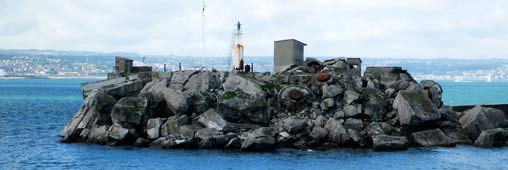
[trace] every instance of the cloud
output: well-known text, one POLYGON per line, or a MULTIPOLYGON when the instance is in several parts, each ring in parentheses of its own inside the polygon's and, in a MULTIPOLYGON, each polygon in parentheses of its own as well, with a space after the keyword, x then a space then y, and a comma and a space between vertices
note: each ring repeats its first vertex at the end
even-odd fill
MULTIPOLYGON (((498 57, 508 57, 508 19, 508 2, 500 0, 483 1, 463 0, 430 0, 426 1, 408 0, 404 1, 388 0, 371 1, 365 0, 318 0, 314 1, 286 0, 233 1, 219 0, 206 1, 207 6, 205 14, 205 53, 210 56, 227 56, 231 33, 237 21, 242 22, 244 31, 245 54, 251 56, 273 56, 273 40, 294 38, 307 43, 305 56, 348 56, 371 57, 444 57, 455 58, 498 57)), ((148 1, 120 0, 96 1, 86 0, 66 1, 50 0, 44 1, 30 0, 24 1, 0 0, 0 48, 9 48, 24 49, 28 48, 74 50, 86 50, 110 52, 115 51, 128 51, 146 54, 181 55, 201 55, 202 32, 201 1, 170 1, 162 0, 148 1)))

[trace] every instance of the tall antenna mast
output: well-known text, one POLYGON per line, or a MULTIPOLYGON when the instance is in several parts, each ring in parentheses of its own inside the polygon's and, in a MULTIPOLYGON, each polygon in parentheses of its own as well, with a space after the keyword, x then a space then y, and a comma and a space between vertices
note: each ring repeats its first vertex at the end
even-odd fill
POLYGON ((204 66, 204 62, 205 50, 205 27, 204 29, 205 25, 204 26, 205 18, 205 8, 206 6, 204 0, 202 2, 202 13, 201 11, 202 15, 202 51, 201 68, 205 67, 204 66))

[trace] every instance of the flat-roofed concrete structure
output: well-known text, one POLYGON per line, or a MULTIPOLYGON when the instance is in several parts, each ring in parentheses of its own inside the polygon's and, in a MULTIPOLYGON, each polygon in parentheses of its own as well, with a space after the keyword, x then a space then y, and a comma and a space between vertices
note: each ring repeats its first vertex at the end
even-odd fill
POLYGON ((121 57, 115 57, 115 74, 123 74, 130 73, 132 70, 133 64, 133 60, 127 58, 121 57))
POLYGON ((275 41, 274 44, 274 67, 273 72, 276 73, 284 70, 292 66, 293 65, 303 65, 304 53, 304 46, 306 46, 306 44, 297 40, 293 39, 286 39, 288 40, 283 40, 275 41))
POLYGON ((358 71, 357 76, 361 76, 362 70, 361 72, 361 68, 362 60, 359 58, 347 58, 346 61, 350 66, 357 69, 358 71))

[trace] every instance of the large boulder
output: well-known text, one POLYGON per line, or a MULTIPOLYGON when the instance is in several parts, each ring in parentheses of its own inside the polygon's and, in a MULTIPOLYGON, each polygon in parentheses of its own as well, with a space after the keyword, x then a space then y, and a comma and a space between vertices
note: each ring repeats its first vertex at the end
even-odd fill
POLYGON ((199 140, 198 147, 201 148, 215 148, 217 144, 215 140, 216 136, 222 135, 221 134, 221 133, 214 129, 211 129, 205 128, 197 131, 196 130, 195 137, 199 140))
POLYGON ((476 140, 482 131, 495 128, 494 127, 485 114, 485 110, 480 106, 478 105, 473 108, 469 110, 464 111, 464 114, 459 120, 460 123, 464 133, 466 135, 472 140, 476 140))
POLYGON ((485 147, 505 146, 508 146, 508 129, 498 128, 495 129, 485 130, 481 132, 481 133, 477 139, 476 138, 475 144, 476 146, 485 147))
POLYGON ((189 108, 189 107, 192 103, 192 101, 189 95, 183 93, 183 92, 169 88, 165 90, 164 91, 164 97, 166 101, 167 105, 167 106, 174 114, 179 115, 185 114, 189 108))
POLYGON ((170 82, 169 87, 173 89, 181 91, 183 90, 186 83, 187 82, 188 82, 191 77, 201 72, 198 70, 183 70, 181 71, 177 71, 173 72, 173 74, 170 80, 170 82))
POLYGON ((343 126, 341 121, 340 120, 336 120, 332 118, 330 118, 324 127, 328 132, 328 138, 335 143, 339 145, 343 145, 347 144, 350 140, 350 137, 348 133, 346 128, 343 126))
POLYGON ((118 141, 122 141, 127 135, 129 131, 128 129, 124 128, 121 126, 117 124, 113 124, 108 131, 108 137, 118 141))
POLYGON ((397 114, 401 125, 407 125, 412 126, 421 125, 431 121, 437 120, 441 118, 441 114, 438 111, 436 107, 430 100, 422 91, 416 90, 400 90, 393 103, 393 108, 397 110, 397 114))
POLYGON ((104 87, 103 88, 107 93, 114 97, 118 99, 124 97, 137 95, 143 88, 145 84, 145 82, 139 79, 136 79, 132 80, 127 80, 119 83, 104 87))
POLYGON ((176 90, 169 84, 167 79, 161 79, 159 80, 157 79, 150 82, 141 90, 140 94, 149 94, 153 97, 151 103, 155 104, 159 104, 161 102, 166 102, 163 106, 170 110, 173 114, 180 115, 185 114, 188 110, 192 103, 192 99, 189 95, 184 93, 180 90, 176 90))
POLYGON ((84 129, 90 130, 95 125, 111 125, 111 120, 110 115, 112 107, 116 101, 116 99, 101 90, 93 90, 84 101, 80 109, 72 119, 71 119, 60 133, 60 135, 62 138, 62 142, 71 142, 77 140, 84 129))
POLYGON ((324 98, 333 98, 343 93, 344 89, 340 86, 336 85, 331 84, 333 85, 324 85, 321 87, 323 95, 321 96, 324 98))
POLYGON ((409 142, 406 137, 402 136, 379 135, 378 135, 377 135, 372 138, 373 146, 374 149, 380 151, 388 151, 403 150, 407 150, 409 146, 409 142))
POLYGON ((325 129, 324 128, 315 126, 312 130, 310 134, 310 137, 316 141, 318 141, 318 142, 325 138, 328 134, 328 131, 325 129))
POLYGON ((364 73, 364 77, 373 78, 373 79, 377 79, 381 82, 380 83, 386 85, 384 86, 388 86, 398 80, 407 81, 413 81, 414 83, 414 80, 410 74, 405 70, 404 70, 400 67, 367 67, 364 73))
POLYGON ((496 128, 503 126, 502 124, 506 122, 507 119, 505 114, 502 110, 494 108, 484 108, 485 115, 491 124, 493 126, 496 128))
POLYGON ((121 127, 126 127, 130 128, 132 127, 136 127, 142 124, 145 124, 147 119, 146 110, 148 105, 148 101, 144 98, 139 96, 133 97, 125 97, 119 100, 114 106, 112 110, 111 117, 113 124, 117 124, 123 126, 121 127))
POLYGON ((276 138, 275 140, 276 131, 274 128, 268 127, 263 127, 245 134, 247 135, 242 138, 245 138, 241 145, 241 150, 244 151, 269 151, 274 149, 276 145, 276 138))
POLYGON ((221 88, 222 81, 224 80, 224 76, 225 76, 223 72, 215 71, 200 71, 194 74, 193 74, 189 77, 187 81, 183 82, 183 92, 191 96, 202 96, 207 95, 210 91, 212 89, 217 89, 221 88))
POLYGON ((103 144, 107 143, 108 139, 108 132, 109 126, 107 125, 94 125, 90 131, 90 133, 87 140, 89 142, 103 144))
POLYGON ((249 80, 237 75, 230 75, 223 84, 224 93, 218 97, 218 103, 217 110, 223 117, 225 119, 230 122, 251 123, 261 124, 265 125, 269 123, 271 115, 268 113, 267 102, 265 98, 265 93, 260 86, 249 80))
POLYGON ((189 117, 186 115, 183 115, 179 116, 174 116, 168 117, 165 123, 161 125, 160 136, 166 137, 167 136, 177 135, 180 131, 180 127, 181 127, 189 123, 189 117))
POLYGON ((222 86, 221 86, 225 76, 225 72, 213 71, 201 71, 196 74, 194 74, 184 83, 183 92, 188 95, 192 98, 192 104, 190 108, 193 112, 198 113, 203 113, 211 107, 216 107, 215 99, 216 93, 222 86))
POLYGON ((230 75, 225 81, 222 86, 225 92, 230 92, 240 90, 249 95, 254 96, 264 97, 266 95, 265 93, 259 85, 250 80, 238 75, 230 75))
POLYGON ((199 116, 197 120, 201 125, 209 129, 214 129, 220 131, 222 131, 227 124, 226 120, 218 113, 217 113, 215 109, 211 108, 199 116))
POLYGON ((455 146, 455 144, 454 140, 448 137, 439 129, 430 129, 432 130, 427 130, 413 133, 411 136, 412 141, 413 141, 417 144, 424 147, 441 146, 455 146))
POLYGON ((440 85, 436 82, 432 80, 422 80, 420 83, 420 85, 423 90, 423 91, 430 99, 436 106, 436 107, 440 108, 443 104, 443 103, 441 100, 443 91, 440 85))
POLYGON ((360 98, 360 94, 358 92, 351 90, 346 90, 344 94, 344 101, 348 104, 350 104, 356 101, 360 98))
POLYGON ((291 134, 296 134, 300 132, 305 128, 307 124, 307 120, 305 119, 298 119, 292 118, 288 118, 284 120, 283 123, 284 130, 285 130, 291 134))
POLYGON ((363 114, 374 120, 382 120, 387 111, 388 106, 388 102, 386 101, 382 92, 376 89, 368 88, 364 90, 362 95, 365 101, 363 102, 364 110, 363 114))
POLYGON ((151 118, 153 119, 149 119, 147 122, 146 128, 147 134, 148 139, 155 139, 159 138, 160 134, 160 128, 162 124, 165 120, 164 118, 151 118))

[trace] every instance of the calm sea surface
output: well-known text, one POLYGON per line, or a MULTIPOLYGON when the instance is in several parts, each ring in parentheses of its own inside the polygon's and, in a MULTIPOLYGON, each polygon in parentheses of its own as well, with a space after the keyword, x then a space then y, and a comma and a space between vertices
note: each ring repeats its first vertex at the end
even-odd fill
MULTIPOLYGON (((374 152, 370 150, 359 150, 343 149, 328 151, 310 151, 282 150, 272 153, 240 153, 231 151, 211 150, 167 150, 147 148, 117 147, 102 146, 89 144, 60 144, 58 134, 65 124, 78 110, 82 101, 80 90, 80 82, 96 81, 92 79, 65 79, 55 80, 33 79, 31 80, 0 80, 0 169, 257 169, 273 169, 277 170, 288 169, 508 169, 508 148, 483 149, 466 146, 460 146, 453 148, 435 148, 415 149, 399 152, 374 152)), ((444 89, 444 103, 450 105, 456 105, 482 103, 508 103, 508 82, 493 82, 489 83, 481 82, 440 82, 444 89)))

